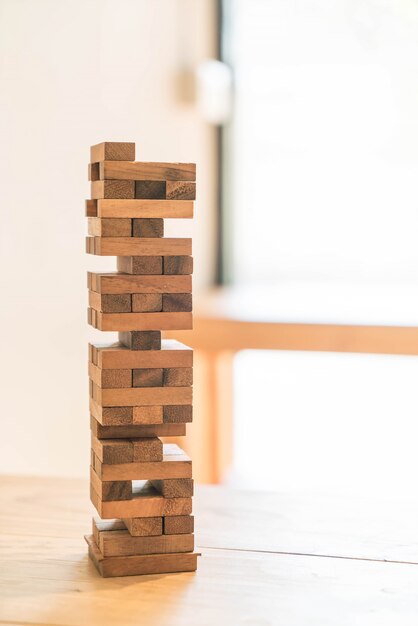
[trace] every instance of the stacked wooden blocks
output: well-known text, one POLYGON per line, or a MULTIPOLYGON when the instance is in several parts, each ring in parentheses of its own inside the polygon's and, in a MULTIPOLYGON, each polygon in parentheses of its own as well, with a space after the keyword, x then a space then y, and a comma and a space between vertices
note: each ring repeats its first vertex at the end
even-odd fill
POLYGON ((92 146, 89 170, 92 199, 86 202, 89 232, 87 253, 117 256, 117 273, 88 273, 89 302, 88 321, 98 330, 119 332, 119 343, 89 346, 90 407, 92 436, 91 467, 91 499, 101 518, 93 519, 93 534, 87 537, 90 555, 102 576, 115 576, 190 571, 196 570, 197 555, 194 551, 192 504, 193 486, 191 459, 176 445, 163 443, 160 437, 185 435, 187 423, 192 421, 192 394, 193 354, 190 348, 174 340, 161 340, 161 331, 192 329, 192 259, 191 239, 164 238, 164 218, 192 218, 195 195, 195 164, 135 162, 135 143, 105 143, 92 146))

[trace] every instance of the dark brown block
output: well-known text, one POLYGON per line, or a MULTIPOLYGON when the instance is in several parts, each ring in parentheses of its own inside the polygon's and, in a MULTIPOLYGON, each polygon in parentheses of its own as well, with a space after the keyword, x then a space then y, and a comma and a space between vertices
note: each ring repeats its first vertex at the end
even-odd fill
POLYGON ((102 312, 107 313, 116 313, 131 312, 131 294, 101 294, 100 298, 101 300, 101 308, 102 312))
POLYGON ((99 459, 104 463, 113 464, 133 462, 134 455, 132 442, 128 440, 118 440, 116 439, 112 440, 100 440, 102 451, 102 459, 99 459))
POLYGON ((159 256, 153 256, 139 257, 132 256, 128 257, 117 257, 117 267, 118 271, 130 274, 145 275, 161 275, 163 272, 163 257, 159 256))
POLYGON ((168 275, 172 275, 193 274, 193 258, 190 256, 164 256, 163 259, 163 273, 168 275))
POLYGON ((140 438, 132 440, 133 450, 133 462, 159 462, 163 460, 163 447, 162 440, 157 437, 152 437, 148 438, 140 438))
POLYGON ((194 532, 194 519, 193 515, 180 515, 178 516, 165 516, 163 519, 163 530, 164 534, 189 534, 194 532))
POLYGON ((187 200, 195 200, 196 196, 196 183, 192 182, 176 181, 167 181, 166 186, 166 199, 187 200))
POLYGON ((85 201, 85 213, 86 217, 97 217, 97 200, 93 200, 89 199, 85 201))
POLYGON ((101 496, 102 500, 106 501, 121 500, 126 500, 131 499, 132 495, 132 481, 110 481, 106 482, 101 482, 101 496))
POLYGON ((154 293, 148 293, 146 294, 132 294, 132 312, 162 312, 162 294, 154 293))
POLYGON ((132 424, 133 420, 133 407, 102 407, 102 417, 103 425, 127 425, 132 424))
MULTIPOLYGON (((133 536, 152 536, 161 535, 163 531, 163 517, 155 517, 143 518, 139 518, 134 518, 124 519, 123 521, 130 534, 133 536)), ((186 515, 181 517, 187 517, 186 515)))
POLYGON ((152 181, 140 180, 135 182, 135 199, 166 199, 166 181, 152 181))
POLYGON ((125 332, 119 332, 119 342, 132 350, 161 350, 161 331, 127 331, 125 332))
POLYGON ((100 177, 99 172, 99 163, 89 163, 88 166, 88 180, 90 181, 94 181, 99 180, 100 177))
POLYGON ((133 369, 132 382, 133 387, 163 387, 163 369, 159 368, 145 368, 143 369, 133 369))
POLYGON ((163 407, 163 419, 164 423, 187 423, 192 422, 192 413, 193 415, 192 405, 167 405, 163 407))
POLYGON ((150 480, 151 484, 165 497, 169 498, 184 497, 193 497, 193 479, 187 478, 177 478, 174 479, 150 480))
POLYGON ((134 218, 133 220, 132 235, 135 237, 141 237, 150 238, 163 237, 164 233, 164 222, 162 218, 134 218))
POLYGON ((171 293, 169 294, 163 294, 163 312, 192 312, 192 293, 171 293))
POLYGON ((90 147, 90 162, 97 162, 106 160, 109 161, 115 160, 120 161, 135 161, 135 143, 131 142, 103 142, 90 147))
POLYGON ((175 386, 182 387, 191 386, 193 383, 193 368, 168 368, 163 370, 163 386, 175 386))

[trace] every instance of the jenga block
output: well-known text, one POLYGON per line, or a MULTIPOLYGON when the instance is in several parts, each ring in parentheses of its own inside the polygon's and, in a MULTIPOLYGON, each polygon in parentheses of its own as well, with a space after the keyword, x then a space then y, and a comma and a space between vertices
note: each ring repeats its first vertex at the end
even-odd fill
POLYGON ((166 181, 148 180, 139 180, 135 182, 135 199, 166 199, 166 181))
MULTIPOLYGON (((192 253, 191 238, 170 238, 156 237, 152 238, 138 237, 93 237, 94 254, 104 256, 153 256, 176 255, 189 255, 192 253)), ((185 272, 164 272, 167 273, 187 273, 185 272)))
POLYGON ((194 532, 194 517, 191 515, 186 515, 184 516, 167 516, 163 518, 163 530, 164 534, 170 535, 183 534, 189 534, 194 532))
POLYGON ((192 498, 164 498, 147 481, 133 481, 132 497, 130 500, 118 501, 103 501, 91 485, 91 500, 101 518, 121 518, 123 519, 133 517, 152 517, 170 515, 187 515, 192 513, 192 498))
POLYGON ((92 448, 99 459, 102 463, 111 464, 128 463, 133 462, 134 456, 132 441, 119 439, 111 440, 100 440, 92 436, 92 448))
POLYGON ((163 237, 164 233, 164 224, 163 219, 159 218, 142 218, 140 219, 133 219, 132 230, 132 235, 135 237, 146 237, 150 238, 157 237, 163 237))
POLYGON ((97 163, 89 163, 88 166, 88 180, 91 181, 96 181, 100 179, 99 170, 99 164, 97 163))
POLYGON ((180 572, 188 572, 195 571, 197 567, 197 553, 191 552, 167 554, 145 555, 110 557, 104 557, 97 546, 92 535, 85 537, 89 550, 89 556, 102 577, 112 577, 132 575, 158 574, 180 572))
POLYGON ((151 331, 141 331, 119 332, 119 342, 131 350, 138 350, 142 351, 147 350, 161 350, 161 332, 158 330, 153 330, 151 331))
POLYGON ((189 497, 193 497, 193 480, 189 478, 180 478, 178 479, 172 479, 152 480, 151 483, 157 490, 163 496, 168 498, 189 497))
POLYGON ((166 330, 187 330, 192 328, 192 313, 182 312, 162 312, 140 313, 103 313, 96 310, 96 316, 92 318, 91 325, 99 330, 108 331, 157 331, 157 329, 166 330))
POLYGON ((85 213, 86 217, 90 218, 97 217, 97 200, 96 200, 89 199, 85 201, 85 213))
POLYGON ((182 181, 196 181, 196 165, 193 163, 178 163, 134 162, 129 161, 125 162, 104 161, 99 164, 101 180, 106 179, 129 180, 135 181, 142 180, 158 180, 163 181, 167 180, 182 181))
POLYGON ((178 312, 182 311, 187 312, 192 312, 192 293, 167 293, 163 295, 163 306, 162 310, 165 312, 178 312))
MULTIPOLYGON (((168 368, 163 370, 163 386, 181 387, 185 387, 193 384, 193 368, 168 368)), ((133 376, 133 381, 135 378, 135 373, 133 376)))
POLYGON ((159 218, 182 219, 193 218, 194 204, 192 201, 180 200, 154 200, 128 199, 124 200, 107 198, 109 199, 97 199, 97 216, 104 218, 159 218))
POLYGON ((157 517, 143 518, 126 518, 123 522, 131 536, 136 537, 161 535, 163 528, 163 517, 157 517))
MULTIPOLYGON (((177 293, 187 293, 191 292, 192 286, 192 277, 188 275, 182 275, 178 276, 174 275, 168 276, 161 275, 157 276, 148 276, 115 273, 97 273, 89 272, 88 275, 89 280, 88 285, 89 289, 104 294, 150 294, 177 293)), ((141 258, 141 257, 119 257, 120 259, 141 258)), ((149 259, 154 257, 142 257, 145 259, 149 259)))
POLYGON ((89 365, 89 376, 99 388, 125 388, 132 387, 132 370, 128 369, 106 369, 104 370, 99 368, 90 362, 89 365))
POLYGON ((117 268, 119 272, 135 275, 161 275, 163 270, 163 256, 149 256, 145 257, 137 256, 130 256, 126 257, 120 256, 117 259, 117 268))
POLYGON ((193 350, 175 339, 163 339, 161 342, 161 349, 141 351, 133 351, 120 343, 97 345, 92 345, 95 356, 95 364, 104 369, 112 369, 116 368, 129 369, 153 367, 192 367, 193 363, 193 350))
POLYGON ((135 191, 133 181, 125 180, 99 180, 91 182, 91 199, 103 199, 107 198, 112 199, 133 199, 135 191))
POLYGON ((140 438, 132 440, 133 450, 133 462, 158 462, 163 460, 163 443, 158 437, 150 438, 140 438))
POLYGON ((162 294, 154 293, 133 293, 132 296, 132 312, 162 312, 162 294))
POLYGON ((100 551, 104 557, 132 556, 139 555, 161 554, 182 553, 192 552, 194 549, 194 534, 182 535, 175 535, 139 536, 132 536, 128 530, 113 530, 111 531, 99 531, 99 547, 100 551))
POLYGON ((135 161, 135 143, 129 142, 103 142, 90 147, 90 161, 94 163, 101 161, 135 161))
POLYGON ((181 423, 192 422, 192 408, 191 404, 189 405, 167 405, 163 407, 163 419, 164 423, 181 423))
POLYGON ((102 481, 92 466, 90 469, 90 480, 94 489, 102 501, 108 501, 127 500, 132 498, 132 481, 102 481))
POLYGON ((174 200, 174 199, 181 200, 195 200, 196 196, 196 183, 192 182, 174 181, 167 181, 166 186, 166 198, 174 200))
MULTIPOLYGON (((147 423, 143 424, 133 423, 118 425, 104 425, 99 422, 100 417, 96 417, 95 413, 91 412, 90 420, 92 433, 99 439, 117 439, 153 437, 178 437, 186 435, 185 423, 155 423, 157 424, 147 423)), ((146 408, 148 407, 129 407, 131 409, 146 408)), ((104 409, 95 405, 99 411, 104 409)))
POLYGON ((133 424, 143 425, 144 424, 163 424, 163 406, 139 406, 133 408, 133 424))
POLYGON ((126 406, 144 406, 167 405, 190 405, 192 402, 192 387, 167 387, 133 388, 111 389, 104 389, 97 387, 93 382, 93 397, 96 403, 102 406, 113 406, 117 407, 126 406))
POLYGON ((132 308, 131 294, 101 294, 94 291, 89 291, 89 306, 97 311, 105 313, 126 313, 131 312, 132 308))
POLYGON ((127 407, 100 407, 90 397, 90 412, 99 423, 105 426, 123 426, 132 424, 133 418, 133 407, 125 406, 127 407))
POLYGON ((140 369, 134 369, 132 372, 132 387, 163 387, 163 369, 159 368, 142 368, 140 369))
POLYGON ((163 261, 163 274, 173 275, 174 274, 178 275, 181 274, 193 274, 193 258, 190 256, 164 256, 163 261))
POLYGON ((89 217, 88 222, 88 233, 90 236, 109 237, 130 237, 132 234, 132 222, 130 219, 89 217))

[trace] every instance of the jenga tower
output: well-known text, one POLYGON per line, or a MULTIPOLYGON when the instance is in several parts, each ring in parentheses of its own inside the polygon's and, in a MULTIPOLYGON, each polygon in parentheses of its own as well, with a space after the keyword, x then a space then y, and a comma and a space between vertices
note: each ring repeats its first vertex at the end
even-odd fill
POLYGON ((93 534, 87 537, 90 555, 102 577, 189 571, 197 569, 197 555, 194 551, 192 504, 193 486, 191 460, 176 444, 164 444, 159 437, 185 435, 187 422, 192 422, 192 350, 178 341, 161 339, 161 331, 192 329, 192 239, 164 237, 164 218, 192 218, 196 171, 195 164, 135 162, 135 143, 104 143, 92 146, 89 170, 92 199, 86 202, 88 224, 87 253, 117 256, 117 273, 88 273, 89 302, 88 322, 100 331, 118 331, 119 343, 89 346, 90 407, 92 436, 91 467, 91 499, 101 518, 93 518, 93 534))

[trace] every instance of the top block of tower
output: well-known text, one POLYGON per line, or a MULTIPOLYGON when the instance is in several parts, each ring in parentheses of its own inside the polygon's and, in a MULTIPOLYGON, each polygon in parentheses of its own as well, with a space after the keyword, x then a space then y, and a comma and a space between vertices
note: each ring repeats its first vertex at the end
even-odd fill
POLYGON ((103 142, 90 147, 90 159, 91 163, 94 163, 107 160, 108 161, 135 161, 135 143, 129 142, 103 142))

